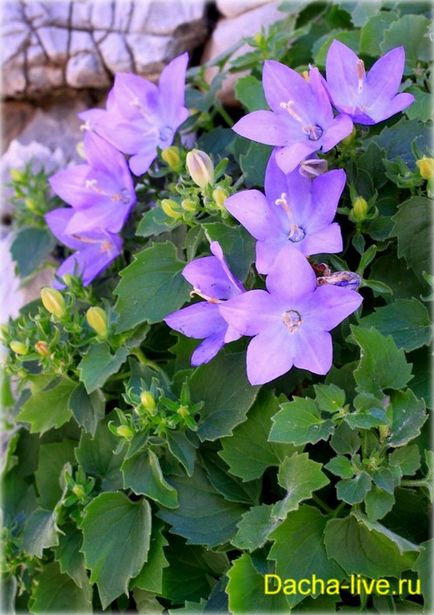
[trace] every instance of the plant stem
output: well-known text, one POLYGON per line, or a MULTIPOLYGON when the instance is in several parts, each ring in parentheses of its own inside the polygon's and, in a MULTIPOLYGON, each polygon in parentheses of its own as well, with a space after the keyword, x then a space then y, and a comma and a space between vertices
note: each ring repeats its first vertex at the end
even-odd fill
POLYGON ((400 484, 400 486, 407 487, 428 487, 428 484, 426 479, 416 479, 412 480, 411 479, 407 480, 402 480, 400 484))
POLYGON ((312 497, 313 500, 324 512, 329 513, 333 512, 333 510, 320 498, 317 495, 313 494, 312 497))

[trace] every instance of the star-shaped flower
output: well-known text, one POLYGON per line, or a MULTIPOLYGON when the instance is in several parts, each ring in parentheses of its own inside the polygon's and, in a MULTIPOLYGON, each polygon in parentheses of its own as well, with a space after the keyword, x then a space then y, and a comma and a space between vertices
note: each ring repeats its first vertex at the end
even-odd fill
POLYGON ((87 163, 73 166, 58 172, 50 178, 49 182, 55 193, 74 208, 75 215, 71 217, 65 230, 68 234, 87 231, 99 228, 115 233, 120 231, 124 223, 136 201, 136 195, 132 178, 124 156, 110 144, 98 135, 88 132, 84 139, 84 150, 86 155, 87 163))
POLYGON ((205 300, 172 313, 165 318, 165 322, 173 329, 180 332, 189 337, 205 340, 196 349, 192 356, 192 365, 198 365, 209 362, 219 351, 225 343, 239 339, 240 334, 224 320, 219 311, 219 305, 231 298, 244 292, 243 286, 233 275, 229 269, 220 246, 218 242, 212 242, 210 248, 213 255, 197 259, 188 264, 183 271, 183 276, 193 287, 192 295, 197 295, 205 300))
MULTIPOLYGON (((58 208, 45 215, 46 222, 51 231, 60 242, 76 252, 65 260, 56 272, 57 276, 61 278, 66 274, 76 275, 82 278, 84 287, 88 285, 121 253, 122 245, 122 239, 116 234, 103 230, 91 230, 79 233, 70 233, 65 231, 75 214, 73 208, 58 208)), ((64 284, 56 281, 52 284, 56 288, 64 288, 64 284)))
POLYGON ((272 154, 265 174, 265 197, 259 190, 246 190, 229 197, 225 202, 226 209, 257 239, 256 248, 256 268, 261 273, 267 273, 273 265, 275 259, 283 247, 289 244, 301 251, 306 256, 319 253, 334 253, 342 251, 342 238, 339 224, 333 223, 339 199, 344 188, 346 176, 344 170, 332 170, 311 180, 301 175, 299 168, 288 174, 283 173, 276 163, 274 154, 272 154))
POLYGON ((249 344, 247 352, 247 373, 250 383, 254 385, 266 383, 284 374, 294 366, 319 374, 325 374, 330 370, 332 363, 332 339, 329 332, 350 314, 358 308, 362 301, 362 297, 352 290, 331 285, 318 286, 314 271, 305 257, 290 245, 281 250, 266 280, 267 290, 252 290, 233 298, 219 306, 220 312, 229 325, 243 334, 254 337, 249 344))
POLYGON ((136 176, 146 172, 157 155, 157 147, 164 149, 172 144, 176 130, 188 116, 188 109, 184 106, 185 84, 185 77, 189 54, 185 53, 176 58, 165 67, 161 74, 158 86, 148 80, 133 74, 123 73, 116 73, 114 85, 107 98, 106 110, 94 109, 82 113, 78 116, 87 122, 90 128, 102 136, 122 152, 131 155, 129 162, 130 169, 136 176))
POLYGON ((403 47, 398 47, 391 50, 379 59, 366 74, 363 62, 348 46, 335 39, 329 48, 326 61, 326 86, 334 106, 340 111, 350 116, 356 123, 370 125, 383 121, 406 108, 414 102, 414 97, 408 93, 398 93, 403 74, 405 59, 405 52, 403 47))
POLYGON ((299 73, 278 62, 270 60, 265 62, 263 72, 263 86, 266 99, 271 111, 262 110, 249 113, 238 121, 233 128, 239 135, 261 143, 277 147, 276 162, 284 172, 289 173, 304 159, 317 151, 327 152, 352 132, 353 123, 347 115, 340 115, 334 118, 329 98, 322 82, 322 78, 317 68, 311 68, 306 80, 299 73))

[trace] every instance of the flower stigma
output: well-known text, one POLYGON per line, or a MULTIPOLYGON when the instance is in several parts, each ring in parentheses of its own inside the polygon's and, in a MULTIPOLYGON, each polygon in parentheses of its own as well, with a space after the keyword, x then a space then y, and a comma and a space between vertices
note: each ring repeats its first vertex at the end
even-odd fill
POLYGON ((305 238, 306 233, 303 227, 297 225, 294 221, 292 212, 287 200, 287 196, 286 193, 281 193, 281 197, 275 200, 275 204, 282 207, 287 215, 289 220, 291 223, 290 232, 289 230, 288 238, 290 241, 295 243, 301 241, 305 238))
POLYGON ((300 328, 302 321, 301 316, 298 311, 294 310, 288 310, 282 313, 282 320, 290 333, 294 333, 300 328))

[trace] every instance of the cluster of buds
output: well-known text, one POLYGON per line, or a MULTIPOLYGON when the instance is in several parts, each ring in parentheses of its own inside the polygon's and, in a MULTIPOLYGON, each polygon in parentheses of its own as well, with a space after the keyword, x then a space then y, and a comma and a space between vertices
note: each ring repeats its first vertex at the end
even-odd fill
POLYGON ((21 226, 29 225, 42 227, 45 226, 43 217, 55 204, 54 200, 50 198, 47 177, 44 171, 34 172, 30 164, 23 169, 11 169, 10 174, 12 192, 11 201, 14 206, 14 216, 17 222, 21 226))

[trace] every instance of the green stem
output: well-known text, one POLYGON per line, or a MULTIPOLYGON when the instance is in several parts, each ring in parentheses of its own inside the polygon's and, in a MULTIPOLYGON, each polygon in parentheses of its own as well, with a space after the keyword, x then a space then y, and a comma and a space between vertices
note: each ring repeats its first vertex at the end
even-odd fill
POLYGON ((317 495, 313 494, 312 497, 313 501, 325 512, 328 514, 334 511, 320 498, 317 495))
POLYGON ((417 479, 411 480, 402 480, 400 484, 400 486, 405 487, 428 487, 428 484, 426 479, 417 479))
POLYGON ((347 504, 343 501, 341 501, 337 507, 331 512, 330 517, 333 518, 337 517, 341 511, 346 505, 347 504))
POLYGON ((162 372, 162 370, 157 364, 146 357, 140 348, 135 348, 130 351, 130 354, 135 356, 139 360, 141 364, 155 370, 155 371, 162 372))
POLYGON ((219 105, 215 105, 218 112, 224 120, 225 120, 229 127, 232 127, 234 123, 232 119, 228 113, 226 111, 223 106, 219 105))

